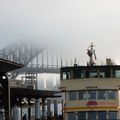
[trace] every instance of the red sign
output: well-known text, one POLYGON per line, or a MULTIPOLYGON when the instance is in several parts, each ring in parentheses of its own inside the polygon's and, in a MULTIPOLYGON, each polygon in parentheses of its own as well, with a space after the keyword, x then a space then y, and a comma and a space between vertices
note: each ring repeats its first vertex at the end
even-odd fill
POLYGON ((86 105, 90 106, 92 106, 90 105, 95 106, 99 104, 95 101, 88 101, 86 105))

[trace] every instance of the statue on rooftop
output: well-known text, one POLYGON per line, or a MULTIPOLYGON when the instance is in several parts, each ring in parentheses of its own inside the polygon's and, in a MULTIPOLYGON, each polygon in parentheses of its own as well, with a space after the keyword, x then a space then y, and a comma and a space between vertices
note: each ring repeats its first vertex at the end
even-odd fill
POLYGON ((91 44, 88 48, 87 51, 88 57, 89 55, 90 61, 86 64, 90 66, 96 65, 95 64, 96 57, 95 50, 93 48, 94 46, 92 42, 91 44), (94 54, 94 58, 93 60, 93 56, 94 54), (94 59, 95 59, 95 60, 94 61, 94 59))

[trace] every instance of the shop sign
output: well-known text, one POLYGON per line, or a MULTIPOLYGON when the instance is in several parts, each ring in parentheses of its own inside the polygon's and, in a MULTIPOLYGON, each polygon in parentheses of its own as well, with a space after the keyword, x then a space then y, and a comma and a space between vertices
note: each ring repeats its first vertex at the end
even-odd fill
POLYGON ((95 106, 99 104, 95 101, 88 101, 87 104, 87 106, 95 106))

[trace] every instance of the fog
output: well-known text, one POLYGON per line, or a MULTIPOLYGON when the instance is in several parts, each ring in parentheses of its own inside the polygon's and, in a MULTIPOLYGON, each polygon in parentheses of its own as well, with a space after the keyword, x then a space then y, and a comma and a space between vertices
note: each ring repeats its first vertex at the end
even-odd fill
POLYGON ((78 62, 82 64, 86 62, 88 58, 86 52, 86 50, 92 41, 96 47, 97 58, 99 62, 107 57, 111 57, 113 59, 118 62, 120 61, 120 55, 118 51, 120 51, 120 46, 119 48, 120 42, 120 13, 119 15, 120 9, 120 1, 118 0, 60 0, 1 0, 0 3, 0 48, 1 48, 14 42, 28 41, 32 41, 37 44, 43 45, 47 49, 51 49, 51 51, 54 51, 61 56, 63 56, 67 59, 77 58, 78 62))

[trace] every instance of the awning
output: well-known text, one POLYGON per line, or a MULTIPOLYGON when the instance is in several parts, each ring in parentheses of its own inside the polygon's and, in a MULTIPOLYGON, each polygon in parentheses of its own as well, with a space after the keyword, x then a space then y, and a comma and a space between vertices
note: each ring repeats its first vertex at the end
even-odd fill
POLYGON ((24 65, 16 63, 11 61, 5 60, 1 58, 0 59, 0 71, 5 73, 11 71, 19 69, 24 67, 24 65))

